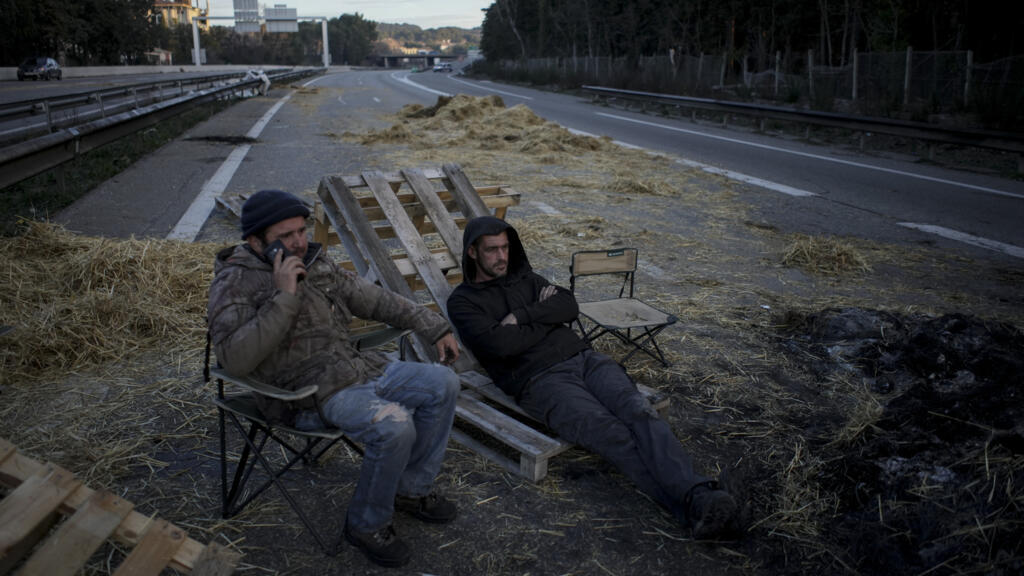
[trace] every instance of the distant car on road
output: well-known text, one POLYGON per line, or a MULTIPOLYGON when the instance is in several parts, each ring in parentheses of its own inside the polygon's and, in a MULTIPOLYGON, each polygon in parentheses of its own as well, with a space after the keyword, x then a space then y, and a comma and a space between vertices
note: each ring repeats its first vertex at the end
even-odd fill
POLYGON ((58 81, 62 79, 62 71, 59 65, 54 59, 46 57, 31 57, 24 60, 19 66, 17 72, 18 80, 23 80, 29 78, 37 79, 42 78, 48 80, 55 77, 58 81))
POLYGON ((437 63, 433 68, 433 72, 452 72, 453 69, 451 63, 437 63))

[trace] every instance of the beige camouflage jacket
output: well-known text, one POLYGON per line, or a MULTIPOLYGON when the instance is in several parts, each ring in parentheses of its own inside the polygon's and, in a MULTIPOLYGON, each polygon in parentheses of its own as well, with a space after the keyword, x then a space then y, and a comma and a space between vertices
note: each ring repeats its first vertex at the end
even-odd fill
MULTIPOLYGON (((296 389, 312 384, 319 386, 317 398, 321 403, 342 388, 380 376, 388 359, 374 351, 357 351, 350 337, 349 325, 353 316, 383 322, 398 328, 414 330, 433 343, 451 330, 445 319, 429 310, 339 267, 323 254, 320 245, 310 242, 305 261, 307 274, 294 295, 276 290, 273 285, 272 266, 243 244, 220 251, 215 262, 215 276, 209 292, 208 319, 212 342, 220 365, 231 375, 247 375, 286 389, 296 389)), ((260 408, 269 419, 290 422, 295 410, 315 408, 312 402, 290 405, 280 401, 262 399, 260 408)))

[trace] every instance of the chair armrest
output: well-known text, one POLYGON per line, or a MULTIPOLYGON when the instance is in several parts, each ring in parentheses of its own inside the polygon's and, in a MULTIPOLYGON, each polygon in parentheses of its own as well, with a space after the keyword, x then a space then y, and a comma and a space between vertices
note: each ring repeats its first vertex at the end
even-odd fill
POLYGON ((353 340, 357 350, 366 350, 378 347, 392 341, 406 336, 412 332, 412 330, 403 329, 387 326, 386 328, 358 336, 353 340))
POLYGON ((241 377, 233 376, 228 374, 220 368, 213 368, 210 372, 213 377, 232 383, 241 387, 248 391, 272 398, 285 401, 295 401, 312 396, 317 392, 318 387, 314 385, 307 386, 296 390, 289 390, 277 387, 254 379, 249 377, 241 377))

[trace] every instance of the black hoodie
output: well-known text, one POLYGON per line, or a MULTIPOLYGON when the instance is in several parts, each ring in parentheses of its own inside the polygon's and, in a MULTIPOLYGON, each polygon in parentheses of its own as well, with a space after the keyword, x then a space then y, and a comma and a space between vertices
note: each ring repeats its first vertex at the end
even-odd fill
POLYGON ((533 272, 516 230, 504 221, 493 217, 480 217, 469 221, 464 232, 462 265, 465 279, 448 297, 447 306, 449 318, 463 342, 476 356, 493 380, 508 394, 518 399, 525 383, 533 376, 545 369, 589 347, 569 325, 578 316, 578 306, 572 292, 558 286, 556 293, 543 301, 539 301, 540 291, 550 282, 533 272), (476 284, 476 262, 468 256, 468 249, 480 236, 500 234, 503 230, 507 233, 509 244, 509 259, 506 276, 476 284), (501 321, 511 312, 518 321, 513 325, 501 325, 501 321))

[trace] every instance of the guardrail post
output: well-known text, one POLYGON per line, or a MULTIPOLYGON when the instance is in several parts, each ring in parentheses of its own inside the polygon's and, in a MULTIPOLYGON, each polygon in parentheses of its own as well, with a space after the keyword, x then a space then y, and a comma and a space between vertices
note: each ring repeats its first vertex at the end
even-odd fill
POLYGON ((855 101, 857 100, 858 86, 858 55, 855 46, 853 51, 852 82, 852 100, 855 101))
POLYGON ((904 89, 904 96, 903 103, 905 108, 909 105, 910 95, 910 87, 912 64, 912 47, 908 46, 907 51, 905 68, 904 89))
POLYGON ((780 80, 781 72, 781 51, 777 51, 775 57, 775 63, 774 86, 774 94, 776 97, 778 96, 780 80))
POLYGON ((814 63, 813 56, 813 49, 809 49, 807 52, 807 64, 809 85, 808 88, 809 99, 813 101, 814 97, 814 92, 813 67, 814 63))
POLYGON ((728 53, 723 53, 722 58, 722 64, 720 70, 720 77, 719 88, 724 91, 724 84, 726 72, 726 68, 728 60, 728 53))
POLYGON ((42 104, 44 110, 46 114, 48 131, 53 132, 51 108, 50 107, 49 101, 44 101, 42 104))
POLYGON ((99 104, 101 119, 106 117, 105 111, 105 107, 102 93, 98 93, 95 95, 99 104))
POLYGON ((184 95, 183 88, 183 84, 181 80, 177 81, 177 85, 179 92, 179 96, 183 96, 184 95))
POLYGON ((973 63, 973 51, 968 50, 966 56, 965 81, 963 95, 964 104, 965 106, 969 103, 970 97, 970 93, 971 75, 973 63))
POLYGON ((137 89, 133 88, 132 87, 131 91, 133 102, 133 107, 136 109, 140 108, 139 107, 137 89))

